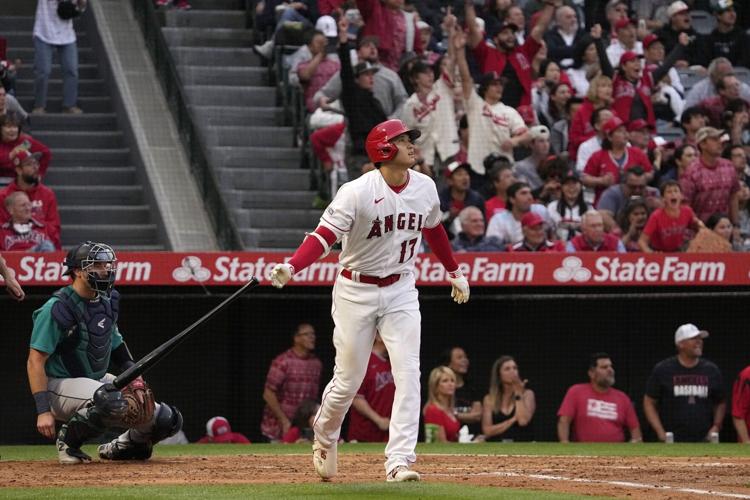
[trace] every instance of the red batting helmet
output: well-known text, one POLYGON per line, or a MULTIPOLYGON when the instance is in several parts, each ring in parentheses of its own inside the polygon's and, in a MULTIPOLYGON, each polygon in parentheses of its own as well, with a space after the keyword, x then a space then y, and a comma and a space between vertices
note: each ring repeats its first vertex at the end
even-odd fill
POLYGON ((391 119, 377 125, 371 130, 366 139, 365 146, 369 158, 373 163, 378 163, 391 160, 396 156, 398 150, 390 141, 402 134, 408 134, 412 141, 416 140, 422 133, 418 130, 410 130, 401 120, 395 119, 391 119))

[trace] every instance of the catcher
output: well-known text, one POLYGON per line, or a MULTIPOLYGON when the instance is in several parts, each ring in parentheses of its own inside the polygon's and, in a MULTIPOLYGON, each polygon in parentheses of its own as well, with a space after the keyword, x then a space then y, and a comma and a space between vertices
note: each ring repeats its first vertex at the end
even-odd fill
POLYGON ((153 444, 178 432, 182 426, 182 416, 178 409, 165 403, 155 403, 152 392, 140 377, 120 391, 111 384, 115 377, 107 371, 111 363, 123 371, 135 363, 117 327, 119 295, 113 288, 116 275, 116 257, 111 247, 105 244, 88 241, 78 245, 67 254, 65 274, 72 277, 72 284, 59 290, 39 309, 33 313, 33 328, 27 365, 28 376, 37 411, 37 430, 47 438, 55 438, 55 420, 64 422, 56 436, 56 442, 60 464, 76 464, 90 462, 91 458, 80 449, 86 441, 102 434, 105 430, 124 429, 124 434, 98 448, 99 458, 111 460, 145 460, 151 457, 153 444))

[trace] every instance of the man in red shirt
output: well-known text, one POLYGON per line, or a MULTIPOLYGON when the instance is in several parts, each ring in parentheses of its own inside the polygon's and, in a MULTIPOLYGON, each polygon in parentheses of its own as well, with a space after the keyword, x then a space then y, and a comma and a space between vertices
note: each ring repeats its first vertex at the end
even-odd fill
POLYGON ((687 205, 691 206, 698 218, 705 222, 712 214, 718 212, 728 214, 732 223, 738 226, 738 194, 740 187, 736 171, 734 167, 730 161, 721 157, 723 150, 723 145, 729 138, 723 131, 712 127, 704 127, 698 131, 696 138, 701 155, 689 166, 680 179, 683 194, 687 205))
POLYGON ((695 231, 705 226, 695 215, 693 211, 689 206, 682 204, 683 197, 680 185, 677 181, 671 180, 663 184, 661 189, 664 208, 658 208, 651 214, 638 242, 641 251, 649 253, 654 251, 669 252, 681 251, 687 240, 687 232, 689 228, 695 231))
POLYGON ((714 127, 720 127, 724 125, 724 121, 722 115, 730 102, 742 99, 741 92, 741 81, 732 73, 731 73, 720 78, 716 85, 718 95, 709 98, 702 101, 700 105, 706 112, 710 125, 714 127))
MULTIPOLYGON (((10 160, 16 171, 16 179, 0 191, 0 207, 4 206, 4 200, 12 193, 22 191, 26 193, 32 204, 32 217, 45 226, 47 234, 57 250, 61 250, 60 231, 60 217, 56 197, 53 191, 48 187, 42 184, 39 173, 41 153, 33 153, 23 147, 19 147, 10 152, 10 160)), ((3 208, 0 211, 0 224, 7 222, 10 218, 10 214, 3 208)))
POLYGON ((353 401, 350 417, 347 441, 370 442, 387 442, 390 419, 395 393, 395 385, 387 350, 379 334, 376 334, 374 343, 364 380, 353 401))
POLYGON ((8 196, 4 201, 5 208, 10 214, 10 219, 0 226, 0 250, 11 251, 49 252, 55 250, 54 244, 50 241, 43 224, 33 219, 31 215, 31 203, 27 195, 23 192, 17 192, 8 196))
POLYGON ((545 0, 537 21, 523 45, 519 47, 515 33, 520 28, 509 22, 502 23, 495 33, 488 33, 496 48, 490 47, 484 39, 484 35, 479 29, 476 23, 477 18, 473 1, 467 0, 465 6, 466 24, 469 30, 469 43, 480 66, 481 73, 495 72, 499 75, 506 77, 508 82, 503 91, 503 103, 514 108, 531 104, 532 70, 531 63, 541 46, 544 35, 551 21, 556 8, 563 5, 562 0, 545 0))
POLYGON ((596 353, 591 356, 588 373, 591 382, 573 385, 568 390, 557 414, 559 418, 557 429, 560 442, 567 443, 572 440, 582 442, 625 442, 625 428, 630 432, 630 442, 642 442, 642 435, 638 420, 631 400, 626 394, 612 387, 615 382, 615 372, 610 356, 605 353, 596 353))
POLYGON ((604 222, 601 213, 595 210, 591 210, 582 215, 581 221, 581 229, 582 233, 577 235, 566 244, 566 251, 571 253, 583 251, 612 252, 625 253, 626 249, 622 241, 612 234, 605 233, 604 228, 604 222))
POLYGON ((750 444, 750 436, 748 430, 750 427, 750 366, 747 367, 741 371, 733 386, 732 401, 732 415, 733 421, 738 437, 738 441, 745 444, 750 444))
POLYGON ((513 252, 565 252, 564 244, 558 240, 553 242, 546 239, 545 225, 545 220, 538 214, 534 212, 527 212, 521 219, 521 224, 524 237, 522 241, 515 244, 508 245, 508 251, 513 252))

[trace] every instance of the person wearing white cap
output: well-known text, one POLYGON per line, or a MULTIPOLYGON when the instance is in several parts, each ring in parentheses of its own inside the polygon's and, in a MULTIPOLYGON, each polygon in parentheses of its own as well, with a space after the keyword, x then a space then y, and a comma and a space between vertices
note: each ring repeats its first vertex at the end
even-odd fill
MULTIPOLYGON (((665 53, 669 54, 678 43, 678 38, 681 33, 685 33, 689 36, 691 41, 699 37, 691 25, 690 8, 684 1, 676 1, 671 3, 667 10, 667 14, 669 21, 660 29, 653 33, 664 43, 665 53)), ((700 61, 698 44, 691 42, 687 49, 687 60, 681 59, 674 65, 677 67, 685 67, 689 64, 698 64, 700 61)))
POLYGON ((549 140, 550 134, 549 129, 543 125, 538 125, 530 128, 529 133, 531 139, 530 148, 532 154, 516 163, 514 170, 515 177, 521 181, 527 182, 533 191, 538 189, 543 186, 543 181, 538 172, 539 166, 550 156, 550 144, 549 140))
POLYGON ((702 357, 703 353, 703 340, 709 336, 708 331, 700 329, 692 323, 686 323, 677 328, 674 337, 677 354, 658 363, 654 368, 647 382, 643 405, 646 418, 656 434, 659 441, 666 441, 668 432, 672 433, 675 442, 694 442, 709 441, 714 433, 718 433, 721 429, 726 411, 726 404, 721 371, 714 363, 702 357))

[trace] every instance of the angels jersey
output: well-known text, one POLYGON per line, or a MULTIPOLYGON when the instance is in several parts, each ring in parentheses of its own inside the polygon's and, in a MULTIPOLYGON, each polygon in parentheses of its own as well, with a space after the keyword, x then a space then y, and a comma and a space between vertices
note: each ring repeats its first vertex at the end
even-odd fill
POLYGON ((373 170, 342 186, 331 203, 323 213, 320 224, 333 232, 343 242, 339 260, 343 267, 371 276, 383 278, 393 274, 400 274, 413 271, 416 254, 420 246, 423 229, 436 227, 442 221, 438 195, 434 181, 426 175, 411 170, 407 171, 407 180, 405 185, 397 190, 389 186, 378 170, 373 170))
MULTIPOLYGON (((479 96, 476 92, 472 92, 471 96, 466 103, 469 128, 469 136, 468 159, 472 169, 479 174, 485 175, 484 158, 491 153, 501 151, 500 146, 512 137, 524 133, 527 127, 519 113, 514 109, 500 102, 490 105, 479 96)), ((512 162, 512 154, 507 155, 512 162)))

